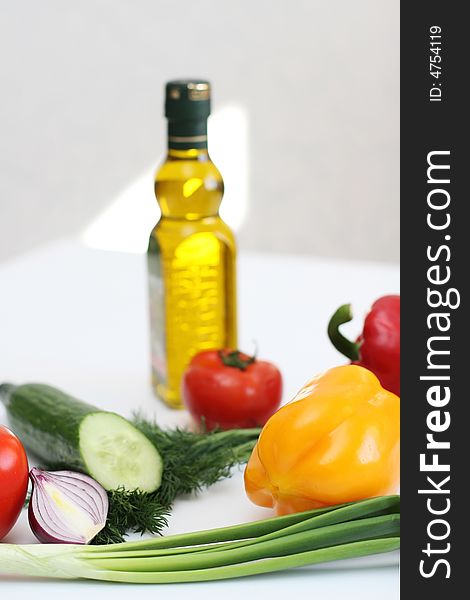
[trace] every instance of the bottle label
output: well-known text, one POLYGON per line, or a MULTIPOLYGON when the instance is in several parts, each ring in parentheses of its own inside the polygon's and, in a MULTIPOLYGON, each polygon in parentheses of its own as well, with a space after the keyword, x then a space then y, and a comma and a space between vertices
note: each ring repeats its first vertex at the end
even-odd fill
POLYGON ((152 236, 150 241, 148 255, 149 295, 150 322, 151 326, 150 337, 151 335, 151 363, 154 380, 160 384, 166 386, 167 382, 166 341, 165 326, 165 303, 164 286, 161 261, 161 255, 156 241, 152 236))

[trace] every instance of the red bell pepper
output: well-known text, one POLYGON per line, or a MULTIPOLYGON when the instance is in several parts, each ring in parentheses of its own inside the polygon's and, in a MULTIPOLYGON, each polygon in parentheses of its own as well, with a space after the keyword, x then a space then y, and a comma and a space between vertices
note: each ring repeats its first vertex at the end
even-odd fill
POLYGON ((335 348, 349 358, 353 364, 358 364, 372 371, 379 379, 383 387, 399 396, 400 392, 400 295, 386 295, 375 301, 365 319, 363 331, 354 343, 340 333, 339 328, 342 324, 351 321, 353 317, 350 304, 342 305, 333 315, 328 326, 328 335, 335 348))

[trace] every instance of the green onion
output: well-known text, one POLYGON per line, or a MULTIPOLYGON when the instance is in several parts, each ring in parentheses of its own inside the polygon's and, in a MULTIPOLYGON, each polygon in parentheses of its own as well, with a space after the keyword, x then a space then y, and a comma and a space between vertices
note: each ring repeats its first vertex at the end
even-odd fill
POLYGON ((155 538, 148 540, 95 547, 87 546, 82 547, 84 552, 92 552, 94 556, 107 557, 160 556, 207 550, 229 549, 268 540, 298 532, 367 517, 399 513, 400 501, 399 496, 387 496, 362 501, 345 505, 340 505, 318 509, 237 525, 191 533, 155 538))
POLYGON ((79 546, 56 544, 32 545, 0 545, 0 573, 15 573, 58 578, 79 578, 136 583, 166 583, 208 581, 272 572, 297 567, 391 551, 399 548, 399 497, 388 496, 332 507, 222 528, 135 542, 104 546, 79 546))

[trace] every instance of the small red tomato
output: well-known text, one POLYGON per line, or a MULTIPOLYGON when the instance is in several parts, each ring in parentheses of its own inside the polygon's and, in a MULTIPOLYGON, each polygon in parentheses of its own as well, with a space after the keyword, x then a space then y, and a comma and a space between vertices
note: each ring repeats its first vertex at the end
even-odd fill
POLYGON ((15 523, 20 513, 25 501, 28 485, 28 463, 25 451, 19 439, 8 429, 0 424, 0 540, 9 532, 15 523))
POLYGON ((207 431, 218 427, 223 429, 261 427, 280 405, 282 393, 282 377, 280 371, 271 363, 251 357, 238 351, 224 350, 211 350, 201 352, 194 356, 183 376, 182 391, 183 399, 190 413, 197 422, 204 422, 207 431))

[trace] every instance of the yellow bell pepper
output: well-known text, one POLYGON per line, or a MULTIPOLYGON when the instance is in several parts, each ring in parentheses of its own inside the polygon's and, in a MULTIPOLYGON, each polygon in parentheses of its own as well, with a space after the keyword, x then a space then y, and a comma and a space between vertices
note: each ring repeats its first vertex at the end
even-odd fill
POLYGON ((304 386, 292 401, 279 409, 267 422, 262 431, 245 470, 245 488, 248 496, 256 505, 275 508, 278 514, 297 512, 396 492, 399 484, 400 400, 396 395, 382 388, 376 376, 365 368, 354 365, 333 368, 317 376, 304 386))

